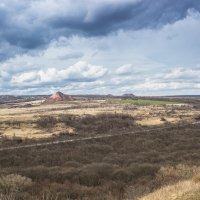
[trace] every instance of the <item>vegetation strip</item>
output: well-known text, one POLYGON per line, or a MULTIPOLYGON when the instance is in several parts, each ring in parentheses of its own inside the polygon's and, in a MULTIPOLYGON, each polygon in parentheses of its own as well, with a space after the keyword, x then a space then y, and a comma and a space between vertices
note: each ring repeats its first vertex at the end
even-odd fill
POLYGON ((154 100, 138 99, 123 99, 121 100, 117 99, 113 99, 112 98, 111 103, 124 104, 130 104, 145 105, 166 105, 181 104, 180 102, 166 101, 154 100))
POLYGON ((195 122, 193 123, 187 124, 180 126, 174 126, 162 127, 151 129, 144 130, 140 131, 130 132, 118 134, 110 134, 97 136, 91 137, 93 136, 83 138, 62 140, 58 140, 50 142, 46 142, 40 143, 17 146, 10 147, 0 148, 0 151, 11 150, 19 149, 24 148, 38 147, 43 146, 58 144, 65 143, 75 142, 79 141, 83 141, 97 139, 113 137, 117 136, 133 134, 135 133, 135 134, 144 132, 148 132, 160 130, 165 130, 171 128, 187 127, 189 125, 195 125, 199 124, 199 122, 195 122))

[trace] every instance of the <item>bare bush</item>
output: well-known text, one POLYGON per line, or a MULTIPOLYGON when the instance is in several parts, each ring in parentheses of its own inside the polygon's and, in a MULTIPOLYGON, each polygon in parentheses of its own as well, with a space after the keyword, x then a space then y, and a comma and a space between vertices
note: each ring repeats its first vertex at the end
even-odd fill
POLYGON ((62 114, 64 115, 59 115, 58 121, 64 123, 66 125, 70 126, 74 124, 74 122, 77 118, 77 116, 71 115, 66 115, 62 114))
POLYGON ((109 179, 114 168, 114 166, 108 164, 102 163, 94 163, 83 167, 80 171, 79 176, 79 183, 88 186, 96 186, 101 185, 101 181, 104 179, 109 179))
POLYGON ((57 122, 57 119, 55 117, 51 116, 40 116, 39 119, 37 119, 36 123, 39 128, 50 128, 54 127, 57 122))
POLYGON ((0 194, 0 200, 15 200, 16 199, 14 194, 0 194))
POLYGON ((1 191, 6 194, 7 194, 20 191, 27 187, 32 185, 32 183, 31 179, 17 174, 9 174, 11 175, 6 175, 1 177, 0 180, 0 191, 1 191))

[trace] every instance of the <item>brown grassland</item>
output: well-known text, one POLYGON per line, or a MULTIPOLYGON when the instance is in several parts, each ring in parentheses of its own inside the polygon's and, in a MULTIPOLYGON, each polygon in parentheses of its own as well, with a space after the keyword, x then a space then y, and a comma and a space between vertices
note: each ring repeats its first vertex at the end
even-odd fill
POLYGON ((45 105, 40 102, 17 103, 13 106, 1 106, 0 111, 0 200, 195 200, 200 199, 200 126, 198 122, 200 118, 200 109, 191 104, 153 105, 143 105, 114 103, 109 100, 81 100, 62 104, 45 105), (22 148, 10 150, 5 148, 52 141, 60 141, 69 139, 80 139, 73 142, 22 148), (99 139, 81 140, 81 138, 97 136, 95 135, 106 136, 99 139), (112 134, 114 137, 105 137, 112 134))

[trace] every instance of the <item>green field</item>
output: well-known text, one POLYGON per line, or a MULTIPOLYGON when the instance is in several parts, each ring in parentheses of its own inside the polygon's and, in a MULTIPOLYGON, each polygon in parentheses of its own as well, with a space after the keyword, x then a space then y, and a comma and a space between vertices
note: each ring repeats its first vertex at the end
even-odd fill
POLYGON ((181 104, 178 102, 165 101, 155 100, 151 100, 137 99, 139 100, 132 99, 128 99, 124 100, 120 99, 113 99, 112 98, 111 103, 120 104, 130 104, 145 105, 164 105, 177 104, 181 104))

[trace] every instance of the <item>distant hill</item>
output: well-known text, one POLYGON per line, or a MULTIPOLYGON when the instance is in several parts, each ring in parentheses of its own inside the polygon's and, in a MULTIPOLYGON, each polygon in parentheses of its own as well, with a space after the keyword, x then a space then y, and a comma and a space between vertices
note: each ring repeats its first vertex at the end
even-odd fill
POLYGON ((69 95, 63 94, 63 93, 59 91, 57 92, 56 93, 52 95, 44 101, 44 103, 48 103, 61 102, 71 101, 75 100, 75 98, 69 95))
POLYGON ((130 93, 125 93, 127 94, 123 94, 121 98, 124 99, 137 99, 137 98, 134 94, 130 93))
POLYGON ((135 95, 131 93, 126 93, 128 94, 123 94, 123 97, 135 97, 135 95))

